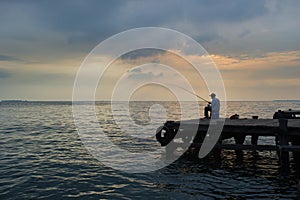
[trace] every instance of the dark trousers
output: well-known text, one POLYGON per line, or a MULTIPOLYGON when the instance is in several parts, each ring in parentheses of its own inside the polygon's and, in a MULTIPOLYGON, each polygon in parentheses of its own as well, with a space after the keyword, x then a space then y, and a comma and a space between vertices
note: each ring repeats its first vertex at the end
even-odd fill
POLYGON ((204 109, 204 114, 205 118, 211 119, 210 118, 211 116, 209 112, 211 112, 211 106, 209 103, 204 109))

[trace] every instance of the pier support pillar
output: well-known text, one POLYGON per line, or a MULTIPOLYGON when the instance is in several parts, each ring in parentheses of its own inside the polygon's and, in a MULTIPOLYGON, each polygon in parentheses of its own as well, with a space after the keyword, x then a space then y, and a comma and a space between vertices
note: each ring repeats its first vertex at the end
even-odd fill
POLYGON ((284 173, 289 171, 289 153, 288 151, 284 151, 283 146, 287 146, 288 144, 288 119, 284 119, 283 118, 279 119, 279 136, 280 154, 280 164, 281 168, 284 173))
MULTIPOLYGON (((244 143, 246 135, 242 134, 234 136, 235 143, 241 145, 244 143)), ((243 151, 241 150, 235 150, 237 162, 240 163, 243 161, 243 151)))
MULTIPOLYGON (((221 166, 221 159, 222 161, 221 156, 221 150, 222 152, 221 148, 214 148, 212 152, 213 152, 214 158, 217 165, 217 166, 221 166)), ((222 144, 222 140, 220 140, 216 143, 220 145, 222 144)))
POLYGON ((255 134, 256 135, 252 135, 251 138, 251 144, 253 145, 257 145, 258 142, 258 138, 259 136, 255 134))

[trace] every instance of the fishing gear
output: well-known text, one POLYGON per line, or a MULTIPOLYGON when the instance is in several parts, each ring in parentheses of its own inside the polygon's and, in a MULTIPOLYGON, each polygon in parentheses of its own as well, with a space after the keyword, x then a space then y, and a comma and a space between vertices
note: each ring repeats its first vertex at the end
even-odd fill
POLYGON ((175 85, 173 86, 175 86, 186 91, 187 92, 195 96, 208 103, 211 104, 211 102, 207 100, 192 92, 182 87, 175 85))

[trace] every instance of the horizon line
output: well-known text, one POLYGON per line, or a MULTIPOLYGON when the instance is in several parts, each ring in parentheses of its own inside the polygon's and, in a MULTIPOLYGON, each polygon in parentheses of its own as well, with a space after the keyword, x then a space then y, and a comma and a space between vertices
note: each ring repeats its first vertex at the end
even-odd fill
MULTIPOLYGON (((39 102, 127 102, 128 100, 113 100, 115 101, 109 100, 94 100, 96 101, 88 100, 79 100, 75 101, 71 100, 36 100, 18 99, 2 99, 0 102, 39 102)), ((278 102, 288 102, 286 101, 295 102, 300 101, 300 99, 275 99, 271 100, 225 100, 227 101, 219 100, 222 102, 238 102, 242 101, 249 102, 254 102, 261 101, 265 102, 269 101, 278 102)), ((137 101, 142 101, 149 102, 153 101, 164 102, 162 101, 171 102, 178 102, 178 100, 129 100, 134 102, 137 101)), ((182 101, 185 102, 192 102, 194 101, 187 100, 182 101)), ((203 101, 197 101, 200 102, 205 102, 203 101)))

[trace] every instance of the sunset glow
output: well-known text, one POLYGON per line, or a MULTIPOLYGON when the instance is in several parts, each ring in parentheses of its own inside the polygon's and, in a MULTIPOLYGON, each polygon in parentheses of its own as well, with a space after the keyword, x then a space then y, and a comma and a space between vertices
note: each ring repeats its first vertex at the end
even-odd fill
MULTIPOLYGON (((55 100, 71 100, 73 84, 78 70, 88 53, 102 41, 120 32, 134 28, 151 26, 167 28, 182 32, 195 40, 205 48, 221 73, 224 81, 228 100, 263 100, 286 99, 300 99, 299 88, 300 84, 299 75, 300 58, 299 41, 300 29, 298 8, 300 4, 296 1, 257 1, 248 3, 246 7, 241 4, 228 4, 224 2, 216 8, 215 6, 198 2, 179 2, 170 4, 166 1, 157 6, 158 2, 148 2, 138 3, 134 1, 122 1, 118 3, 112 3, 100 1, 93 5, 72 4, 68 9, 54 11, 57 3, 31 2, 10 3, 5 1, 0 3, 1 16, 0 21, 0 43, 1 47, 0 56, 0 99, 55 100), (171 8, 166 11, 162 11, 166 5, 171 8)), ((189 78, 196 93, 205 96, 209 95, 206 85, 201 76, 195 74, 192 67, 185 61, 169 49, 168 55, 146 55, 129 60, 118 59, 113 63, 114 67, 106 72, 108 81, 103 85, 99 85, 102 94, 96 98, 101 100, 109 99, 109 88, 113 88, 114 81, 122 74, 139 64, 154 62, 163 63, 179 71, 189 78)), ((188 55, 194 59, 204 59, 197 55, 188 55)), ((169 77, 176 85, 176 77, 169 77)), ((103 67, 99 61, 95 66, 103 67)), ((110 55, 100 55, 104 58, 110 55)))

